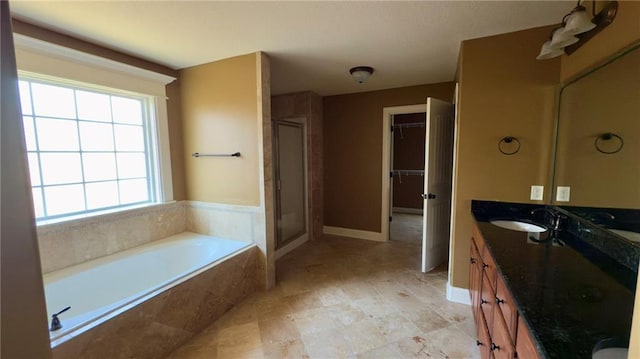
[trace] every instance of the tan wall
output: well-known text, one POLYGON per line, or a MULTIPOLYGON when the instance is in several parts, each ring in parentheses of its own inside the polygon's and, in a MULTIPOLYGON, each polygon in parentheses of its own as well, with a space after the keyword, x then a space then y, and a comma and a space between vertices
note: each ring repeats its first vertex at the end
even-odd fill
POLYGON ((185 184, 184 159, 183 134, 181 117, 182 118, 180 79, 178 79, 166 86, 167 102, 167 112, 169 133, 170 153, 172 173, 173 191, 174 200, 178 201, 186 199, 185 184))
POLYGON ((466 41, 462 43, 463 55, 459 72, 459 95, 456 152, 456 166, 454 175, 453 250, 450 276, 451 284, 456 287, 468 288, 468 260, 472 222, 470 207, 471 199, 492 200, 528 203, 531 185, 544 185, 547 200, 550 169, 552 129, 555 117, 555 100, 559 79, 559 60, 539 61, 535 59, 542 44, 548 36, 551 26, 517 32, 466 41), (501 154, 498 149, 498 143, 503 136, 515 136, 521 141, 521 149, 517 154, 509 156, 501 154))
MULTIPOLYGON (((586 43, 575 52, 569 56, 564 55, 561 59, 561 81, 564 81, 612 55, 612 54, 629 45, 640 40, 640 1, 619 1, 618 13, 612 24, 611 24, 586 43)), ((585 2, 585 6, 591 8, 591 2, 585 2)))
POLYGON ((258 128, 258 84, 256 66, 256 53, 245 55, 188 68, 180 71, 183 133, 186 198, 190 200, 240 205, 260 206, 259 156, 258 139, 262 134, 262 127, 258 128), (239 158, 192 157, 191 153, 233 153, 239 151, 243 155, 239 158))
POLYGON ((438 84, 424 85, 360 93, 323 97, 324 175, 324 207, 325 225, 330 226, 376 232, 381 232, 382 150, 383 107, 423 104, 429 96, 447 101, 452 101, 455 85, 452 81, 438 84))

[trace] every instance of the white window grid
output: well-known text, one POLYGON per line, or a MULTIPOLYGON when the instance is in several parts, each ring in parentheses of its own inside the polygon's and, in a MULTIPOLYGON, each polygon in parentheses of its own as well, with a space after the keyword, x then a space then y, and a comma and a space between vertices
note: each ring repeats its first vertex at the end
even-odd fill
MULTIPOLYGON (((27 150, 28 154, 36 156, 39 180, 39 185, 31 185, 34 192, 34 200, 38 196, 41 200, 42 215, 36 217, 38 221, 44 220, 61 219, 61 218, 125 208, 156 202, 155 168, 153 164, 155 156, 153 152, 154 144, 152 134, 153 128, 152 119, 154 102, 152 97, 113 89, 106 89, 76 83, 68 84, 63 79, 57 80, 43 79, 32 76, 20 76, 20 82, 28 84, 29 91, 28 102, 29 114, 23 114, 23 121, 31 121, 34 130, 35 150, 27 150), (113 111, 111 111, 111 121, 107 122, 78 118, 77 90, 109 96, 111 110, 113 97, 133 99, 140 102, 142 118, 142 123, 138 125, 132 124, 113 122, 113 111), (74 118, 53 117, 36 114, 32 89, 33 84, 51 85, 72 90, 74 95, 74 118), (38 119, 49 119, 69 121, 75 122, 78 142, 78 150, 64 150, 48 151, 40 150, 40 143, 38 139, 38 119), (66 153, 79 154, 82 181, 49 184, 45 184, 43 176, 41 154, 48 153, 66 153), (45 188, 63 186, 67 185, 82 185, 84 204, 84 210, 50 215, 45 194, 45 188), (91 123, 110 124, 113 143, 113 150, 84 150, 82 146, 82 140, 79 127, 82 122, 91 123), (84 154, 92 154, 90 153, 112 154, 116 162, 116 176, 112 179, 85 181, 84 154), (87 195, 86 184, 117 182, 118 200, 116 205, 90 209, 87 202, 87 195), (138 127, 142 128, 144 149, 141 151, 118 150, 115 138, 115 125, 138 127), (128 153, 144 154, 145 162, 145 176, 121 178, 118 172, 118 154, 126 154, 128 153), (120 181, 141 180, 146 180, 146 200, 122 203, 120 181), (41 195, 35 196, 36 190, 41 195)), ((33 166, 30 162, 29 167, 33 166)))

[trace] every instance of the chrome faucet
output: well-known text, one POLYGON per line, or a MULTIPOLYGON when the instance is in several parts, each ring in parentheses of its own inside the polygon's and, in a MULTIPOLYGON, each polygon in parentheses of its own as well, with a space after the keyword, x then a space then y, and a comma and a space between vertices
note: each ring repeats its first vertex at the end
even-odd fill
POLYGON ((550 225, 552 226, 553 231, 557 232, 559 230, 561 222, 562 215, 557 212, 550 209, 546 207, 542 207, 540 208, 536 208, 531 211, 532 215, 538 212, 543 211, 548 213, 551 217, 550 225))
POLYGON ((61 314, 67 311, 72 308, 69 306, 59 312, 55 314, 52 315, 52 319, 50 329, 50 331, 53 331, 58 330, 62 328, 62 325, 58 317, 61 314))

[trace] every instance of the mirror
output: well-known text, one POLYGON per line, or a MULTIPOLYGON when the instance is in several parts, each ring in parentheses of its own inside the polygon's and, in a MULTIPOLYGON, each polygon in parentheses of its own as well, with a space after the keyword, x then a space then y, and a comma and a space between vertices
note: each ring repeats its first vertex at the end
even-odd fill
POLYGON ((640 210, 640 42, 617 54, 608 60, 564 84, 560 92, 553 186, 553 203, 606 227, 640 232, 639 212, 626 210, 640 210), (569 186, 569 201, 557 201, 558 186, 569 186), (629 215, 637 220, 629 222, 629 215), (623 217, 624 221, 615 220, 623 217), (599 213, 594 218, 593 213, 599 213))

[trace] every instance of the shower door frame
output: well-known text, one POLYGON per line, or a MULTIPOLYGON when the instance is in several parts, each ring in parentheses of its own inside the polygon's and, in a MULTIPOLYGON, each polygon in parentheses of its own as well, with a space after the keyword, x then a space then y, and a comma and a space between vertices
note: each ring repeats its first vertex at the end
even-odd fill
POLYGON ((273 154, 274 176, 275 230, 276 228, 275 250, 287 252, 286 248, 291 244, 295 242, 304 242, 308 240, 309 236, 308 183, 307 128, 306 118, 287 118, 281 119, 273 120, 273 154), (303 213, 304 223, 303 230, 297 233, 287 240, 283 242, 282 235, 282 229, 280 222, 282 217, 280 192, 279 188, 280 182, 280 171, 279 144, 280 140, 278 126, 280 125, 290 126, 300 128, 302 134, 301 139, 302 143, 303 175, 303 213))

